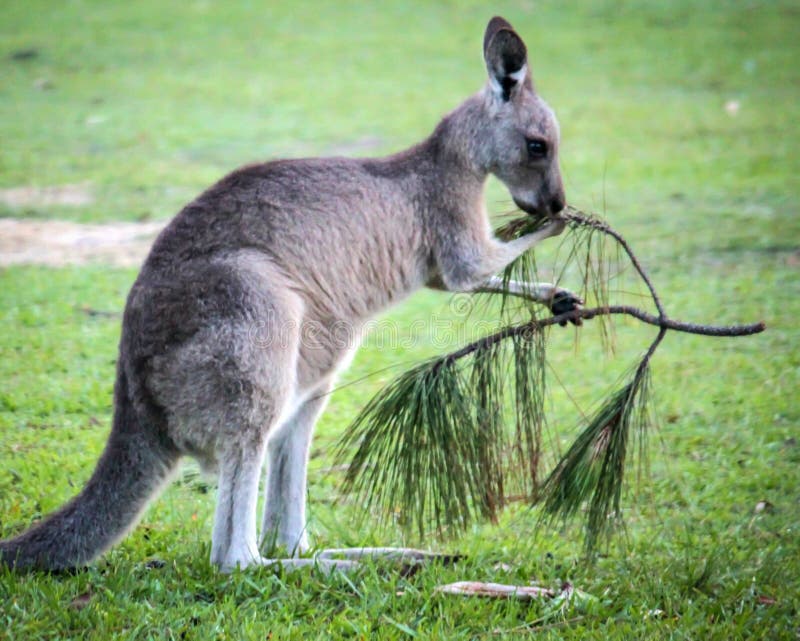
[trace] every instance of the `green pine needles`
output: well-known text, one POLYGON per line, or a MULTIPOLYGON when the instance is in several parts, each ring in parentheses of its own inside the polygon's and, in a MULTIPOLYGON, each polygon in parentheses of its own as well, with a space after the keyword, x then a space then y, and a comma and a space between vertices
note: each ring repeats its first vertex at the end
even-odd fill
POLYGON ((586 550, 592 552, 601 536, 609 534, 620 521, 620 502, 630 435, 638 436, 643 451, 647 428, 650 424, 649 399, 650 378, 649 357, 657 343, 653 347, 638 366, 632 379, 605 401, 589 420, 588 425, 546 479, 541 496, 544 520, 567 519, 575 515, 581 507, 586 506, 586 550))
MULTIPOLYGON (((511 306, 511 294, 504 294, 501 314, 505 327, 453 352, 417 365, 386 386, 363 409, 338 445, 338 459, 351 458, 342 489, 359 497, 368 512, 391 518, 406 530, 416 531, 421 539, 431 530, 441 535, 463 529, 476 519, 494 521, 508 501, 520 498, 541 506, 544 521, 561 520, 585 514, 586 549, 589 553, 620 524, 622 490, 632 434, 643 444, 649 424, 650 360, 669 329, 713 336, 740 336, 764 331, 763 323, 728 328, 682 323, 669 319, 652 284, 624 238, 600 219, 569 208, 565 213, 571 243, 564 265, 577 267, 583 278, 582 296, 595 306, 561 311, 554 301, 554 316, 540 319, 528 301, 523 308, 530 320, 519 321, 519 310, 511 306), (658 334, 623 386, 602 402, 572 446, 543 480, 543 437, 546 384, 546 331, 550 325, 596 318, 607 323, 614 314, 625 314, 660 328, 658 334), (608 258, 610 242, 617 248, 615 262, 623 252, 650 294, 657 316, 635 307, 608 304, 609 283, 614 277, 613 261, 608 258)), ((511 281, 535 282, 537 265, 530 251, 507 268, 502 278, 507 288, 511 281)), ((511 238, 534 230, 541 222, 528 217, 512 221, 495 232, 502 238, 511 238)), ((606 343, 612 326, 604 323, 602 335, 606 343)))
POLYGON ((368 403, 340 444, 340 455, 355 450, 345 480, 345 487, 362 497, 368 512, 377 507, 379 513, 394 515, 401 526, 416 529, 421 538, 431 526, 438 532, 465 527, 475 518, 495 520, 504 504, 507 490, 512 484, 510 475, 532 495, 536 489, 542 425, 543 377, 530 374, 542 357, 544 344, 542 332, 523 332, 507 341, 491 340, 470 344, 468 353, 456 353, 422 363, 398 377, 368 403), (513 361, 513 378, 498 373, 507 372, 509 361, 513 361), (514 431, 507 430, 507 421, 513 422, 514 431), (509 417, 508 407, 515 408, 509 417))

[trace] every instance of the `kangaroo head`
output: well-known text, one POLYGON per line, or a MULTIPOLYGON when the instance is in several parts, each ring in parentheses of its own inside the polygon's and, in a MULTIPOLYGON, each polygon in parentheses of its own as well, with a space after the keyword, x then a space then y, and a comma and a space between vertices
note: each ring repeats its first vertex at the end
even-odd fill
POLYGON ((482 94, 485 117, 481 145, 482 165, 506 185, 518 207, 530 214, 539 215, 553 215, 565 207, 565 195, 558 162, 559 127, 553 111, 535 92, 527 59, 527 49, 522 39, 503 18, 495 17, 488 24, 484 37, 484 55, 489 77, 488 83, 482 94))

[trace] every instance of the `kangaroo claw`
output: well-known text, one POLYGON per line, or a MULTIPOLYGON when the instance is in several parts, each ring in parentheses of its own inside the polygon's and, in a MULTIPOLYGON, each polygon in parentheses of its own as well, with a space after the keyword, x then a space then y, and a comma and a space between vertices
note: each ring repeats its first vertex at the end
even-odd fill
MULTIPOLYGON (((570 291, 562 289, 557 292, 553 297, 550 305, 550 309, 554 316, 580 309, 584 302, 582 299, 570 291)), ((582 319, 578 318, 573 318, 568 321, 578 327, 582 325, 582 319)), ((562 327, 567 325, 568 320, 558 322, 562 327)))

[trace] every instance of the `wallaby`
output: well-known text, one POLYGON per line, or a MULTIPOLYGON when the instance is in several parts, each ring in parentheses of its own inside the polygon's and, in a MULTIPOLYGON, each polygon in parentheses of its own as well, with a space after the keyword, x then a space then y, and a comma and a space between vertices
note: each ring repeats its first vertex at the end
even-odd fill
MULTIPOLYGON (((495 275, 522 253, 565 228, 558 214, 566 206, 558 159, 559 131, 553 112, 533 89, 525 44, 506 20, 495 16, 487 25, 483 46, 489 83, 442 119, 428 139, 405 151, 383 158, 354 159, 340 158, 283 160, 243 167, 227 176, 184 208, 158 236, 127 298, 119 348, 112 431, 104 451, 86 487, 69 503, 19 536, 0 542, 0 563, 15 568, 64 569, 84 565, 122 538, 186 454, 219 475, 210 560, 222 569, 277 563, 290 567, 312 564, 348 568, 361 556, 389 550, 357 549, 336 558, 333 550, 311 558, 296 558, 309 549, 305 518, 307 459, 312 432, 338 371, 356 346, 340 340, 339 328, 348 326, 354 336, 372 316, 424 286, 457 292, 501 291, 504 283, 495 275), (540 231, 502 243, 493 236, 482 196, 487 175, 498 176, 523 211, 550 219, 540 231), (265 503, 260 542, 257 538, 256 513, 259 478, 266 463, 265 503), (264 559, 258 543, 282 545, 292 558, 264 559)), ((510 291, 564 311, 583 303, 566 290, 543 283, 511 283, 510 291)))

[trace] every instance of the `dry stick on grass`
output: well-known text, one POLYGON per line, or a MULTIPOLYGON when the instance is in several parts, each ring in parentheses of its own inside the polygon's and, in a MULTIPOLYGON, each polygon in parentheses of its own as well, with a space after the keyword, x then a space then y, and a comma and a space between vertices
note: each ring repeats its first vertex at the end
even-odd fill
MULTIPOLYGON (((555 590, 533 585, 512 585, 489 582, 465 581, 461 581, 438 586, 434 592, 446 594, 464 596, 475 596, 492 598, 526 600, 543 599, 552 599, 560 593, 555 590)), ((566 585, 562 592, 572 588, 571 583, 566 585)))
MULTIPOLYGON (((403 528, 416 527, 421 539, 430 525, 440 533, 465 527, 476 517, 495 519, 507 500, 509 486, 515 481, 532 503, 542 503, 544 520, 574 516, 588 502, 586 521, 586 549, 591 553, 601 535, 607 535, 617 520, 629 438, 632 431, 643 437, 649 423, 648 396, 651 357, 669 330, 709 336, 744 336, 764 331, 764 323, 721 327, 670 320, 651 281, 625 239, 600 219, 569 208, 564 214, 573 237, 581 239, 570 249, 569 260, 577 259, 579 244, 585 246, 584 279, 602 304, 589 309, 575 309, 546 319, 532 318, 529 322, 508 326, 444 356, 426 361, 398 377, 367 404, 339 444, 339 459, 354 451, 343 488, 360 494, 368 511, 393 516, 403 528), (538 476, 544 415, 545 329, 555 323, 608 317, 624 314, 659 328, 659 332, 635 368, 631 380, 600 405, 581 434, 542 484, 538 476), (593 233, 614 239, 649 290, 658 316, 632 306, 606 304, 607 282, 589 282, 610 277, 602 264, 602 244, 593 243, 593 233), (514 423, 513 435, 505 426, 514 423)), ((508 238, 530 232, 542 223, 527 217, 513 221, 497 231, 498 236, 508 238)), ((503 281, 536 273, 530 252, 505 272, 503 281)))

